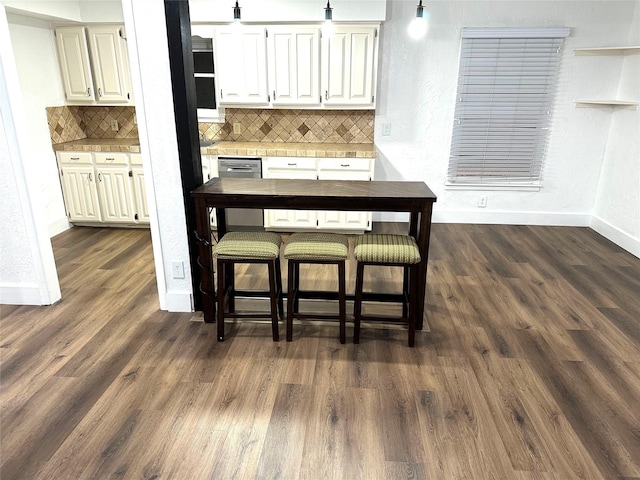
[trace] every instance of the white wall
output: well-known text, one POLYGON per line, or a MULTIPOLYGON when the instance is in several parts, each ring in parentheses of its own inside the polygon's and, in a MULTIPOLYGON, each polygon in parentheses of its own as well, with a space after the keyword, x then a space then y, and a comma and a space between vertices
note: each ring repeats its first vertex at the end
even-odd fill
POLYGON ((2 203, 0 218, 0 303, 45 305, 53 303, 61 298, 54 259, 45 220, 38 184, 29 180, 36 177, 35 166, 29 159, 33 156, 30 146, 27 114, 23 103, 4 6, 0 5, 0 160, 2 203))
MULTIPOLYGON (((603 163, 591 227, 636 255, 640 258, 640 148, 638 140, 640 129, 640 111, 636 109, 618 109, 612 110, 603 109, 601 115, 608 115, 612 117, 607 144, 603 156, 603 163)), ((615 98, 640 101, 640 54, 636 54, 614 59, 622 63, 622 70, 615 98)), ((636 8, 627 45, 640 45, 640 8, 636 8)), ((599 57, 589 59, 597 63, 599 57)))
POLYGON ((151 231, 161 309, 172 311, 192 311, 193 304, 187 230, 182 192, 180 170, 173 105, 166 29, 163 0, 123 0, 122 6, 127 36, 132 80, 136 102, 136 114, 139 127, 141 148, 151 219, 151 231), (185 267, 185 279, 175 279, 170 276, 173 261, 182 261, 185 267))
MULTIPOLYGON (((327 0, 240 0, 242 22, 263 22, 304 21, 309 22, 324 21, 324 10, 327 0)), ((343 0, 332 3, 334 21, 384 21, 386 0, 343 0)), ((192 22, 232 22, 234 1, 228 0, 189 0, 189 7, 192 22)))
MULTIPOLYGON (((439 197, 434 209, 434 221, 587 225, 594 208, 604 153, 606 148, 612 116, 610 111, 574 108, 574 100, 601 93, 593 90, 616 90, 622 67, 620 60, 607 63, 606 68, 585 62, 585 57, 574 57, 572 47, 624 45, 628 42, 634 16, 639 7, 637 1, 439 1, 424 3, 430 15, 430 30, 422 41, 411 41, 406 32, 406 26, 415 13, 415 2, 392 0, 388 4, 387 19, 382 29, 375 140, 380 152, 376 177, 380 179, 423 179, 439 197), (539 192, 490 192, 447 190, 445 185, 454 112, 461 29, 468 26, 507 27, 540 27, 571 26, 571 35, 566 41, 561 61, 559 82, 542 188, 539 192), (382 123, 391 123, 391 136, 381 136, 382 123), (481 194, 488 197, 487 208, 476 207, 481 194)), ((636 134, 625 141, 635 143, 636 152, 638 139, 636 134)))
POLYGON ((35 175, 29 181, 35 183, 41 194, 42 207, 50 236, 53 236, 69 228, 56 166, 55 155, 52 148, 45 107, 59 106, 65 103, 56 52, 54 35, 49 23, 45 21, 18 15, 7 15, 22 97, 29 124, 29 134, 31 155, 26 159, 35 175))

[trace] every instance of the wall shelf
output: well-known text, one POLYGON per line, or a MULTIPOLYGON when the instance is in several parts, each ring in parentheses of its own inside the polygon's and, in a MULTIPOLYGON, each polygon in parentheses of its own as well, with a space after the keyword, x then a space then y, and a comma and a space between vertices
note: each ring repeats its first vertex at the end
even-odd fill
POLYGON ((623 55, 640 54, 640 46, 624 46, 620 47, 601 47, 579 48, 573 48, 574 55, 623 55))
MULTIPOLYGON (((578 48, 573 48, 574 55, 593 56, 616 55, 627 55, 640 54, 640 46, 621 46, 617 47, 600 47, 578 48)), ((617 100, 605 99, 582 99, 574 101, 576 108, 593 107, 609 107, 619 109, 631 109, 636 110, 638 106, 638 101, 617 100)))
POLYGON ((639 103, 635 101, 609 100, 598 100, 583 99, 579 100, 575 100, 576 108, 593 107, 602 106, 606 106, 616 108, 623 108, 636 109, 639 103))

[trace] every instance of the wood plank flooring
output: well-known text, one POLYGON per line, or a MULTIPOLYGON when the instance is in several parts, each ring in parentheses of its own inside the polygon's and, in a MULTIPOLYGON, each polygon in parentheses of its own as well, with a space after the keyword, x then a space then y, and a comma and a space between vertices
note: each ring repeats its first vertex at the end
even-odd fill
MULTIPOLYGON (((640 261, 587 228, 435 224, 433 228, 427 291, 425 331, 417 333, 416 349, 406 347, 406 329, 397 326, 363 325, 360 345, 339 344, 337 324, 309 321, 295 324, 294 342, 271 342, 269 322, 246 321, 227 324, 227 341, 217 343, 214 324, 203 324, 198 315, 159 312, 149 231, 75 228, 52 239, 64 300, 50 307, 2 306, 0 317, 0 478, 5 479, 514 479, 640 479, 640 261)), ((370 271, 369 288, 400 289, 400 269, 384 268, 370 271)), ((332 269, 303 269, 305 280, 317 288, 334 288, 332 269)), ((266 276, 258 266, 244 270, 245 287, 264 281, 266 276)), ((353 291, 354 264, 347 265, 348 289, 353 291)), ((390 307, 368 304, 369 312, 384 312, 390 307)), ((307 306, 333 309, 331 302, 307 306)))

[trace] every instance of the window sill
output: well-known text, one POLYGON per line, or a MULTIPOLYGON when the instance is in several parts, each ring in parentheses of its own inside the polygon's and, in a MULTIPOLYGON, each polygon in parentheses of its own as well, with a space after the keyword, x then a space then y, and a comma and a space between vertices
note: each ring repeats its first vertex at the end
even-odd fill
POLYGON ((524 191, 522 192, 540 191, 542 187, 540 184, 474 184, 468 183, 464 184, 456 183, 456 184, 447 182, 445 185, 446 190, 478 191, 524 191))

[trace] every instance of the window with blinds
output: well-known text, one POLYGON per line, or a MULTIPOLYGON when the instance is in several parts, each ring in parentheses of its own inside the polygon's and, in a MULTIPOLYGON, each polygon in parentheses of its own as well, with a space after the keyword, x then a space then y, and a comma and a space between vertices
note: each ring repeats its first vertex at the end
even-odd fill
POLYGON ((536 29, 488 28, 463 28, 456 106, 447 183, 451 186, 496 186, 500 187, 539 186, 540 182, 562 43, 569 32, 569 28, 536 29))

